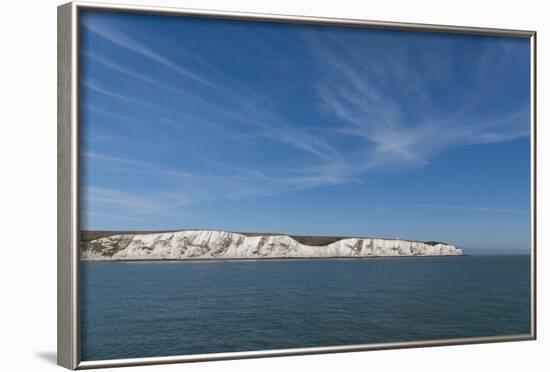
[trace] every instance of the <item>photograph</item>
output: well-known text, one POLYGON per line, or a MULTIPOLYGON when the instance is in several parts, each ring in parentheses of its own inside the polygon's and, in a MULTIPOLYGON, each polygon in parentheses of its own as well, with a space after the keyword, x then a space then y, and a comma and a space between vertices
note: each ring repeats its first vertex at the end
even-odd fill
POLYGON ((322 348, 443 342, 532 338, 534 333, 533 299, 533 159, 534 134, 532 42, 528 37, 413 28, 363 26, 343 23, 192 15, 85 8, 78 13, 78 263, 79 355, 83 362, 145 358, 322 348))

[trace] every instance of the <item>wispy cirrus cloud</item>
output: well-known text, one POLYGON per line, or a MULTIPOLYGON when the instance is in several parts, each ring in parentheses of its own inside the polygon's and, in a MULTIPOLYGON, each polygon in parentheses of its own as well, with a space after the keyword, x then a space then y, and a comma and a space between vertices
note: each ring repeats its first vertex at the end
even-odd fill
MULTIPOLYGON (((297 130, 291 126, 285 124, 286 119, 282 119, 278 114, 258 106, 249 104, 263 97, 257 94, 247 86, 215 68, 211 67, 207 61, 195 55, 186 55, 203 65, 209 66, 210 71, 217 77, 218 81, 214 82, 196 73, 193 69, 184 67, 133 37, 106 22, 98 23, 86 19, 81 23, 85 28, 110 42, 163 65, 181 75, 202 83, 215 90, 221 90, 225 96, 232 98, 234 110, 229 110, 223 106, 217 106, 206 100, 194 94, 131 69, 105 57, 85 51, 83 56, 121 73, 151 85, 172 91, 186 99, 190 99, 209 110, 224 115, 237 122, 257 129, 253 136, 257 138, 264 138, 289 145, 321 158, 326 158, 337 155, 337 150, 321 138, 316 137, 305 130, 297 130)), ((91 82, 85 82, 91 89, 109 96, 138 104, 142 104, 158 108, 157 104, 132 97, 122 95, 99 86, 91 82)), ((182 115, 187 115, 196 120, 202 120, 207 123, 212 124, 211 120, 187 114, 178 113, 182 115)), ((220 125, 217 130, 225 130, 220 125)), ((238 135, 233 138, 244 138, 238 135)))
POLYGON ((81 83, 84 87, 101 94, 124 101, 129 103, 136 104, 142 106, 146 106, 155 109, 163 109, 163 107, 150 101, 137 98, 133 96, 117 92, 103 86, 103 85, 84 79, 83 79, 81 83))
MULTIPOLYGON (((222 126, 209 119, 190 114, 181 110, 174 109, 167 105, 159 103, 146 99, 137 98, 133 95, 124 94, 103 86, 97 83, 86 80, 82 80, 82 85, 90 90, 104 95, 110 97, 118 99, 130 104, 136 105, 140 107, 148 107, 163 115, 171 114, 174 118, 167 121, 178 124, 181 121, 189 121, 200 124, 202 128, 205 126, 213 130, 214 133, 221 134, 227 133, 227 130, 222 126)), ((111 111, 92 106, 92 109, 117 118, 121 118, 125 120, 135 120, 135 118, 131 118, 128 116, 124 116, 111 111)), ((151 80, 149 83, 156 82, 156 85, 162 84, 152 79, 148 79, 143 75, 144 81, 151 80)))
POLYGON ((183 89, 131 69, 107 58, 93 53, 85 52, 82 54, 90 60, 154 87, 164 89, 176 94, 174 98, 186 100, 190 100, 196 107, 203 108, 200 113, 194 114, 171 109, 166 105, 122 94, 89 81, 83 81, 85 86, 99 93, 128 102, 153 108, 157 110, 163 110, 181 117, 204 123, 219 132, 224 132, 227 138, 241 139, 246 138, 264 138, 288 145, 306 152, 319 158, 333 158, 339 156, 338 151, 324 139, 305 129, 298 129, 297 126, 287 124, 289 119, 274 111, 269 110, 256 103, 261 99, 266 100, 265 96, 244 97, 240 94, 234 95, 237 90, 226 86, 225 91, 229 91, 235 104, 228 106, 213 103, 183 89), (227 128, 214 122, 214 115, 218 120, 225 117, 242 126, 254 128, 254 132, 244 135, 239 133, 235 134, 227 134, 227 128))
POLYGON ((194 177, 193 173, 188 172, 178 169, 173 169, 162 165, 147 161, 125 157, 107 155, 89 151, 81 151, 80 155, 84 158, 94 161, 97 169, 113 169, 117 171, 122 171, 146 173, 157 175, 184 177, 194 177), (103 163, 109 165, 115 165, 118 167, 103 168, 99 165, 103 163), (121 168, 117 166, 124 166, 127 168, 121 168))
POLYGON ((142 72, 135 71, 127 66, 124 66, 109 58, 108 57, 87 51, 83 51, 82 56, 89 60, 102 65, 112 70, 125 75, 133 79, 140 81, 153 87, 164 89, 175 94, 179 97, 211 108, 218 108, 207 100, 204 99, 199 96, 177 86, 166 83, 158 79, 152 77, 142 72))
POLYGON ((155 168, 156 166, 149 162, 131 159, 120 157, 112 156, 86 151, 81 151, 80 155, 85 158, 93 160, 97 160, 111 162, 119 164, 129 165, 148 168, 155 168))
POLYGON ((144 215, 158 212, 188 204, 190 203, 188 199, 185 195, 163 194, 155 198, 150 197, 110 188, 106 188, 93 186, 85 187, 83 195, 84 206, 105 207, 118 207, 118 210, 125 210, 130 216, 135 215, 144 215))
POLYGON ((125 48, 152 60, 181 75, 194 81, 210 86, 216 86, 206 78, 189 69, 186 68, 164 56, 156 52, 152 49, 141 42, 106 23, 98 24, 94 22, 87 21, 84 19, 82 23, 84 27, 105 39, 121 47, 125 48))
POLYGON ((297 190, 313 188, 321 186, 344 184, 345 183, 359 183, 360 179, 343 177, 335 172, 325 171, 305 171, 300 174, 296 173, 295 169, 274 169, 263 172, 259 170, 236 166, 217 161, 209 161, 214 165, 219 168, 228 170, 235 174, 242 176, 246 182, 253 182, 257 185, 261 185, 265 189, 264 193, 269 193, 268 189, 277 192, 292 190, 297 190))
MULTIPOLYGON (((335 135, 351 136, 364 142, 363 151, 358 155, 348 157, 345 163, 325 164, 320 167, 340 166, 342 174, 360 174, 374 168, 408 166, 418 167, 426 165, 435 155, 453 148, 469 145, 503 142, 530 135, 528 104, 516 106, 492 115, 480 115, 476 109, 484 104, 478 93, 472 91, 472 95, 458 102, 452 111, 440 109, 434 105, 431 90, 427 87, 433 83, 429 74, 407 60, 411 52, 402 48, 392 49, 392 54, 369 52, 369 48, 350 48, 333 35, 322 33, 309 32, 303 34, 303 39, 324 78, 316 84, 320 108, 337 121, 338 125, 328 130, 335 135)), ((439 75, 446 75, 453 67, 448 67, 439 75)), ((452 64, 452 60, 447 59, 444 64, 452 64)))
POLYGON ((290 191, 304 190, 318 187, 359 181, 323 174, 316 175, 296 174, 283 170, 269 170, 263 171, 210 160, 211 166, 199 171, 190 171, 185 169, 171 168, 165 165, 143 160, 88 151, 83 151, 80 156, 93 162, 95 170, 114 175, 129 174, 124 177, 127 181, 135 180, 137 187, 129 188, 139 190, 142 182, 158 185, 158 191, 141 192, 137 191, 131 192, 126 188, 95 186, 88 186, 83 189, 83 207, 88 218, 106 218, 125 221, 116 217, 126 215, 134 219, 147 218, 159 214, 164 215, 169 210, 176 210, 179 214, 187 208, 209 202, 239 200, 285 194, 290 191))
MULTIPOLYGON (((235 79, 231 76, 216 68, 205 58, 184 48, 179 48, 178 52, 184 54, 186 60, 193 62, 195 66, 197 65, 208 69, 208 74, 196 72, 197 69, 190 66, 183 66, 181 62, 176 62, 162 53, 157 52, 154 48, 146 45, 135 37, 110 24, 105 22, 97 23, 85 18, 81 23, 83 27, 110 42, 131 52, 136 53, 149 60, 159 64, 184 77, 210 88, 222 90, 226 94, 238 99, 244 99, 254 93, 248 87, 235 79), (226 87, 227 83, 238 89, 233 89, 226 87)), ((110 62, 112 68, 121 68, 116 63, 110 62)), ((103 63, 110 63, 104 59, 103 63)))
MULTIPOLYGON (((275 170, 276 176, 267 175, 255 169, 234 169, 239 178, 272 184, 255 188, 254 193, 263 193, 270 188, 300 189, 360 181, 358 177, 373 169, 390 166, 424 166, 437 154, 450 148, 473 144, 501 142, 528 135, 529 131, 521 122, 528 113, 528 107, 496 116, 483 118, 467 115, 467 108, 459 107, 452 113, 441 113, 435 108, 422 71, 416 66, 407 62, 408 50, 394 50, 397 58, 375 59, 364 64, 365 54, 358 49, 350 49, 331 33, 310 32, 293 41, 296 45, 305 44, 323 78, 315 83, 319 107, 334 120, 334 124, 322 130, 310 130, 307 126, 294 124, 290 116, 264 106, 271 101, 268 94, 255 92, 244 84, 217 71, 217 81, 206 79, 193 68, 182 66, 140 40, 111 25, 85 22, 83 26, 108 41, 157 63, 178 74, 205 85, 205 89, 212 90, 207 99, 178 85, 163 81, 142 71, 136 71, 105 56, 84 51, 83 56, 89 60, 155 88, 172 93, 174 98, 191 102, 199 111, 173 109, 166 104, 121 93, 92 81, 83 81, 86 87, 98 93, 133 104, 150 107, 160 112, 207 125, 213 131, 227 138, 245 141, 264 138, 291 146, 313 156, 315 161, 288 169, 275 170), (344 149, 334 144, 335 137, 350 136, 364 143, 359 151, 344 149), (216 103, 216 89, 231 97, 232 106, 216 103), (406 94, 388 90, 387 85, 396 86, 407 83, 406 94), (228 126, 216 123, 221 117, 238 124, 229 132, 228 126), (416 105, 420 115, 409 116, 410 106, 416 105)), ((150 173, 178 176, 199 177, 184 172, 151 166, 143 170, 150 173)), ((437 79, 444 79, 452 68, 443 68, 437 79)), ((117 163, 116 158, 96 158, 117 163)), ((125 165, 144 165, 129 161, 125 165)), ((197 61, 201 61, 201 56, 192 56, 197 61)), ((453 63, 447 59, 442 65, 453 63)), ((236 191, 227 195, 238 195, 236 191)), ((214 176, 200 175, 205 178, 214 176)))
POLYGON ((276 188, 270 183, 276 178, 263 176, 260 172, 247 171, 243 168, 236 169, 225 167, 221 167, 232 171, 220 173, 219 169, 208 169, 202 172, 173 168, 161 164, 124 157, 100 154, 88 151, 82 151, 80 156, 94 162, 94 170, 117 174, 123 173, 133 175, 127 178, 159 184, 161 191, 157 192, 155 198, 145 197, 134 194, 123 195, 124 191, 118 196, 116 188, 88 188, 85 193, 92 198, 85 199, 93 205, 98 204, 104 206, 121 206, 132 207, 133 213, 148 214, 189 204, 196 204, 211 200, 226 200, 247 198, 253 196, 268 195, 274 193, 276 188))

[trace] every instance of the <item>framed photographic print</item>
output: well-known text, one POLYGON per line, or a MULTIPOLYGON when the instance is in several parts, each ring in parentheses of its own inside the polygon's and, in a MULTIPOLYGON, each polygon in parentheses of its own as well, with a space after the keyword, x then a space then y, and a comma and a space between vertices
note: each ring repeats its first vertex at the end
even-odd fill
POLYGON ((536 195, 535 32, 291 16, 72 2, 58 7, 58 364, 71 369, 476 343, 535 340, 536 195))

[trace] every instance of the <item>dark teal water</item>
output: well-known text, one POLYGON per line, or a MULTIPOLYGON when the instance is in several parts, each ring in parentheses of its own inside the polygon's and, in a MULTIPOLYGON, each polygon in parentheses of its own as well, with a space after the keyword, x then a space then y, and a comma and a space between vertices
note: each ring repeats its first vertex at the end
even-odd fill
POLYGON ((307 347, 518 334, 530 333, 530 256, 464 256, 458 257, 257 261, 147 262, 88 262, 82 264, 82 360, 92 360, 307 347))

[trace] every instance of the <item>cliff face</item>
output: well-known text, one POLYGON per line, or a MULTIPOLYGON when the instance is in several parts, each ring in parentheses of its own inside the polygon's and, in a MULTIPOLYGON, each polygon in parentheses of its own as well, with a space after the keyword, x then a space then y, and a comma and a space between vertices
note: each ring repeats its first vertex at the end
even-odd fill
POLYGON ((415 242, 399 240, 356 238, 343 239, 324 246, 312 246, 299 243, 291 237, 286 235, 273 235, 247 236, 242 234, 220 231, 204 230, 163 233, 116 235, 101 238, 81 243, 81 259, 86 260, 161 260, 166 259, 175 260, 198 259, 250 259, 273 258, 313 258, 406 256, 461 255, 461 250, 452 245, 438 243, 433 245, 421 242, 415 242))

